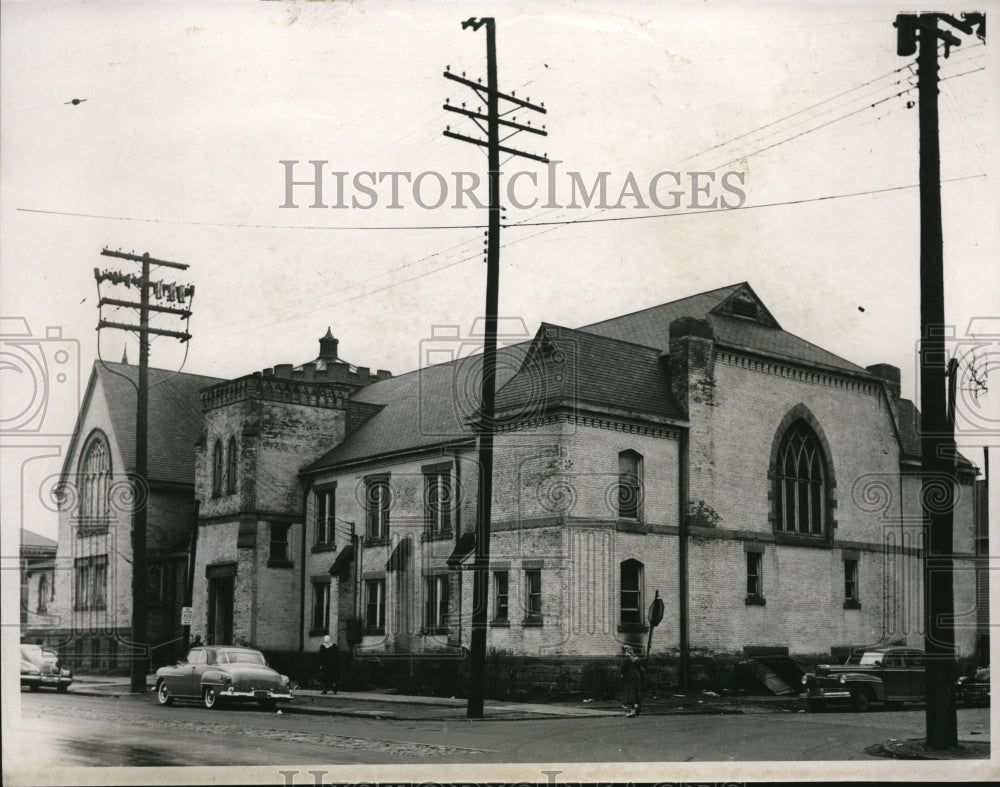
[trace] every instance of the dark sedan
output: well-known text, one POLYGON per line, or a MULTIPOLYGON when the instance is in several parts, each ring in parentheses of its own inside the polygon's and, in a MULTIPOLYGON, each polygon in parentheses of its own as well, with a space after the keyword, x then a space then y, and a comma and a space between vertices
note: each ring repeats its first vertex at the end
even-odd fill
POLYGON ((867 711, 874 702, 884 703, 888 708, 898 708, 906 701, 924 701, 926 692, 924 658, 923 651, 904 647, 876 647, 853 654, 845 665, 818 665, 814 673, 808 673, 802 677, 810 710, 821 710, 829 703, 850 703, 857 711, 867 711))

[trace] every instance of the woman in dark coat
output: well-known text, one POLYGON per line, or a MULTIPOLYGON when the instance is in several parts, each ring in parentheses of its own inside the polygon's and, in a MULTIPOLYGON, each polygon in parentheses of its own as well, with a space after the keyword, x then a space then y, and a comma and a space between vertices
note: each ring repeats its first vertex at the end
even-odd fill
POLYGON ((637 717, 641 711, 642 696, 645 680, 645 671, 638 653, 632 647, 624 647, 624 654, 625 658, 621 667, 625 691, 624 703, 628 709, 627 717, 637 717))
POLYGON ((320 674, 323 695, 332 689, 332 693, 336 694, 339 677, 339 650, 336 644, 332 642, 330 636, 325 636, 320 648, 319 656, 320 674))

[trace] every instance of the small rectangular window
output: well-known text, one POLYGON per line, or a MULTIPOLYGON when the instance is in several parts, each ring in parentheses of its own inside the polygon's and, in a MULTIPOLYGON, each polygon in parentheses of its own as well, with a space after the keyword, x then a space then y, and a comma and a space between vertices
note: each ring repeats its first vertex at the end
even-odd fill
POLYGON ((441 574, 432 576, 426 578, 425 593, 425 626, 429 633, 437 633, 447 629, 448 621, 448 608, 449 592, 447 575, 441 574))
POLYGON ((368 631, 376 632, 384 630, 385 614, 385 581, 383 577, 378 579, 366 580, 365 585, 365 626, 368 631))
POLYGON ((637 625, 643 623, 642 598, 642 564, 635 560, 629 560, 622 563, 620 567, 620 620, 623 625, 637 625))
POLYGON ((316 491, 316 545, 335 545, 335 514, 336 510, 335 489, 331 488, 316 491))
POLYGON ((540 622, 542 617, 542 577, 540 569, 529 569, 525 571, 525 603, 526 621, 531 622, 540 622))
POLYGON ((391 500, 389 483, 387 479, 370 480, 366 486, 366 535, 369 540, 380 541, 388 539, 389 535, 389 515, 391 500))
POLYGON ((855 558, 844 558, 844 604, 845 608, 860 608, 859 589, 859 561, 855 558))
POLYGON ((425 520, 428 534, 433 537, 450 534, 451 530, 452 498, 450 476, 449 472, 434 472, 425 474, 425 520))
POLYGON ((326 633, 329 629, 329 617, 330 583, 327 581, 314 581, 312 584, 313 592, 313 596, 311 630, 312 634, 326 633))
POLYGON ((499 622, 505 622, 509 620, 509 571, 494 571, 494 621, 499 622))
POLYGON ((287 562, 290 560, 289 555, 289 524, 273 523, 270 526, 270 537, 269 560, 279 562, 287 562))
POLYGON ((762 583, 762 553, 758 552, 746 552, 746 575, 747 597, 753 599, 763 598, 762 583))
POLYGON ((634 519, 638 520, 642 518, 643 483, 642 478, 642 456, 634 451, 629 450, 619 453, 618 513, 619 517, 623 519, 634 519))

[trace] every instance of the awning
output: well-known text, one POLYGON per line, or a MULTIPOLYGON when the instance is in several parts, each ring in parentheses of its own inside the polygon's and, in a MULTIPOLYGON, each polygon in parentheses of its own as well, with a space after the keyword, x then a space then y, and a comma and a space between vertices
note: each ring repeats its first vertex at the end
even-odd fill
POLYGON ((470 555, 475 551, 475 532, 468 532, 461 535, 458 540, 455 547, 447 560, 447 565, 451 568, 457 567, 470 555))
POLYGON ((354 560, 354 544, 350 544, 340 551, 329 570, 330 575, 342 578, 347 568, 354 560))
POLYGON ((411 538, 405 537, 397 543, 390 556, 386 564, 386 571, 403 571, 408 569, 411 552, 411 538))

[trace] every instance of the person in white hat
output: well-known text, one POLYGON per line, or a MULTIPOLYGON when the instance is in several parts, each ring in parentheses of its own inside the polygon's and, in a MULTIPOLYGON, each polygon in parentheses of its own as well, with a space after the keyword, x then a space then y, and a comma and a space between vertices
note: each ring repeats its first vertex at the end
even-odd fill
POLYGON ((339 678, 339 650, 336 644, 332 642, 329 635, 323 637, 319 655, 320 675, 322 687, 322 694, 326 694, 332 689, 333 694, 337 694, 337 685, 339 678))

